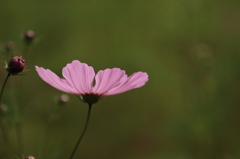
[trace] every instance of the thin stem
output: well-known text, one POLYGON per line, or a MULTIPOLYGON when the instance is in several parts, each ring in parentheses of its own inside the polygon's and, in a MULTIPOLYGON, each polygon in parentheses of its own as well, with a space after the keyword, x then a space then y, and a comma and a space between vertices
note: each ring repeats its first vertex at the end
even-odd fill
POLYGON ((26 54, 27 54, 29 48, 29 44, 26 44, 25 42, 24 46, 22 51, 22 57, 24 55, 26 57, 26 54), (25 54, 25 55, 24 54, 25 54))
POLYGON ((3 135, 3 139, 5 143, 5 148, 7 152, 8 158, 11 159, 12 159, 12 157, 9 144, 8 143, 7 133, 6 132, 3 125, 2 121, 0 121, 0 125, 2 132, 3 135))
POLYGON ((21 122, 17 122, 15 126, 17 136, 18 142, 18 144, 19 154, 22 155, 24 154, 24 147, 23 140, 22 136, 23 138, 22 131, 22 127, 21 122))
POLYGON ((9 72, 3 84, 0 94, 0 105, 1 103, 2 97, 5 86, 7 81, 11 74, 9 72))
POLYGON ((43 144, 44 144, 42 156, 44 157, 40 157, 44 159, 45 157, 46 159, 48 146, 52 136, 52 132, 50 128, 52 127, 52 125, 48 125, 46 129, 47 129, 45 135, 45 140, 43 144))
MULTIPOLYGON (((8 157, 11 159, 12 157, 9 144, 8 141, 7 134, 5 130, 2 122, 0 118, 0 126, 2 131, 3 137, 5 144, 6 149, 8 154, 8 157)), ((9 72, 3 84, 0 94, 0 104, 1 104, 3 92, 6 85, 6 83, 11 74, 9 72)))
POLYGON ((88 113, 86 121, 85 126, 78 140, 76 145, 75 146, 73 151, 69 159, 72 159, 81 141, 85 133, 88 126, 90 116, 92 104, 89 104, 88 113))

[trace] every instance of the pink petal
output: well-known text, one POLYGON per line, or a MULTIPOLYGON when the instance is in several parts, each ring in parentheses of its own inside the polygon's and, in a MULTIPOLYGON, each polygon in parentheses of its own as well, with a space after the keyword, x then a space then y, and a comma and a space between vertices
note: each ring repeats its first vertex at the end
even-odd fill
POLYGON ((104 94, 110 90, 118 86, 119 84, 127 79, 127 76, 124 71, 118 68, 112 68, 114 69, 110 69, 100 70, 97 74, 95 78, 96 82, 96 83, 93 89, 93 92, 100 95, 103 94, 104 94))
POLYGON ((92 86, 94 79, 95 74, 94 69, 90 66, 77 60, 73 60, 72 63, 65 65, 67 66, 63 68, 62 73, 64 78, 72 85, 73 85, 76 90, 81 94, 91 93, 92 91, 92 86))
POLYGON ((35 66, 36 70, 38 73, 38 74, 42 79, 43 80, 50 85, 56 88, 57 89, 67 93, 74 94, 79 94, 77 90, 68 83, 69 82, 64 79, 60 78, 54 73, 50 70, 49 69, 45 69, 41 67, 35 66))
POLYGON ((130 76, 123 82, 119 85, 117 87, 113 88, 106 93, 104 94, 107 95, 113 95, 125 92, 129 90, 141 87, 148 81, 148 74, 144 72, 137 72, 135 73, 134 73, 130 76))

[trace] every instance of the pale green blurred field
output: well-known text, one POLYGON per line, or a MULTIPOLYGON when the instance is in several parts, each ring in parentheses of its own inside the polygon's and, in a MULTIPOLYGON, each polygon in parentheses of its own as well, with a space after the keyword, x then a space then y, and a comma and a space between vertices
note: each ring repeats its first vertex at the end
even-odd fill
MULTIPOLYGON (((73 60, 77 59, 94 67, 96 71, 108 68, 118 67, 125 70, 129 75, 134 72, 143 71, 149 73, 149 81, 144 87, 121 94, 104 98, 98 103, 94 105, 89 127, 85 136, 76 154, 75 159, 192 159, 240 159, 240 109, 239 105, 240 95, 240 1, 234 0, 225 1, 213 0, 120 0, 68 0, 53 0, 47 1, 34 0, 8 1, 0 0, 0 40, 2 44, 10 40, 17 43, 13 55, 22 55, 23 43, 21 37, 23 32, 29 29, 33 30, 39 35, 24 57, 29 70, 26 76, 11 77, 4 93, 3 102, 9 106, 9 113, 6 118, 11 121, 9 125, 9 133, 15 154, 19 155, 19 150, 14 123, 21 120, 22 138, 23 142, 20 147, 25 156, 32 155, 37 159, 68 159, 75 144, 83 128, 87 112, 87 105, 71 94, 69 104, 61 108, 61 114, 56 122, 49 123, 47 112, 55 110, 54 98, 62 93, 45 83, 38 77, 34 67, 36 65, 48 68, 60 75, 62 68, 73 60)), ((3 67, 0 71, 0 84, 4 81, 7 73, 3 67)), ((0 136, 0 158, 4 159, 2 150, 4 146, 2 136, 0 136)))

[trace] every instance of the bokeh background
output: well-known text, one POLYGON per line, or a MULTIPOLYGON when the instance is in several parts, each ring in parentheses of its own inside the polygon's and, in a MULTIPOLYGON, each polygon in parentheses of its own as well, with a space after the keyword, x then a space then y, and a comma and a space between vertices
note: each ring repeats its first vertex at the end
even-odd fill
MULTIPOLYGON (((68 159, 83 128, 87 112, 87 105, 73 95, 69 95, 70 99, 66 105, 58 105, 56 99, 62 93, 42 81, 38 76, 34 67, 36 65, 48 68, 60 75, 62 68, 73 60, 77 59, 94 67, 95 71, 116 67, 126 70, 128 75, 140 70, 149 73, 149 80, 144 87, 117 95, 106 97, 93 106, 92 114, 87 132, 77 151, 75 158, 98 159, 230 159, 240 159, 240 109, 239 105, 240 99, 240 1, 234 0, 129 0, 72 0, 68 1, 60 0, 41 1, 37 0, 0 0, 0 31, 1 55, 4 50, 4 44, 8 41, 15 41, 15 48, 11 54, 25 57, 28 71, 27 75, 10 77, 3 98, 3 103, 7 105, 8 110, 1 115, 14 154, 26 156, 32 155, 37 159, 68 159), (23 34, 27 30, 34 30, 38 36, 28 50, 24 49, 23 34)), ((6 158, 5 149, 2 134, 0 134, 0 158, 6 158)), ((3 83, 7 73, 2 66, 0 70, 0 82, 3 83)))

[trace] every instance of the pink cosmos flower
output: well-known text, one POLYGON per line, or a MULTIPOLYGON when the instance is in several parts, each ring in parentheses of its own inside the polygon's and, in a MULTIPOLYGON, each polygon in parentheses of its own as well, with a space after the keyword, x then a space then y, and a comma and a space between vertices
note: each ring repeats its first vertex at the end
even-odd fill
POLYGON ((118 68, 116 68, 101 70, 96 74, 95 73, 93 67, 89 66, 88 65, 77 60, 75 60, 68 64, 62 69, 62 74, 64 78, 59 77, 49 69, 45 69, 41 67, 35 66, 39 76, 47 83, 57 89, 61 91, 79 96, 85 102, 91 104, 96 103, 101 97, 118 94, 137 88, 142 87, 148 80, 148 74, 144 72, 137 72, 128 77, 125 73, 125 71, 118 68))

